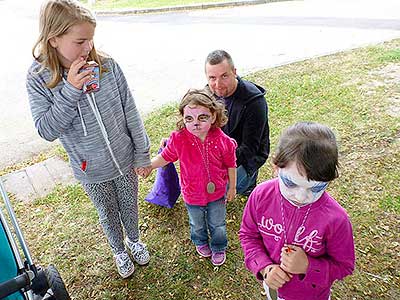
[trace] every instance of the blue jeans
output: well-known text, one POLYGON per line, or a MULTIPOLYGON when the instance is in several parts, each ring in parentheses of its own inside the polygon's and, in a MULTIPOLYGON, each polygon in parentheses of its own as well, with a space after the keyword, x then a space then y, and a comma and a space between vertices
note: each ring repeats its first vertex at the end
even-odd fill
POLYGON ((254 173, 249 175, 246 170, 241 164, 237 169, 237 185, 236 190, 237 188, 237 194, 243 194, 246 190, 252 186, 255 186, 258 174, 258 170, 254 173))
POLYGON ((225 219, 226 217, 226 210, 225 197, 216 201, 208 203, 207 206, 201 206, 185 204, 188 212, 190 227, 190 233, 192 242, 197 246, 208 244, 213 252, 221 252, 226 250, 228 242, 227 240, 226 223, 225 219), (209 238, 208 231, 210 235, 210 240, 209 238))

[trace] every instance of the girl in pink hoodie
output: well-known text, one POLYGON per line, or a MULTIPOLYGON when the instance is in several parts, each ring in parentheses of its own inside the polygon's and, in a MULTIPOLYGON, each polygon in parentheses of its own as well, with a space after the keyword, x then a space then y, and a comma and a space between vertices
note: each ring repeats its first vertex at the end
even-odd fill
POLYGON ((262 280, 267 292, 268 299, 293 300, 311 299, 326 300, 330 298, 330 288, 335 280, 342 279, 353 272, 355 260, 352 226, 346 211, 325 191, 330 181, 338 177, 338 151, 335 137, 332 131, 324 125, 308 122, 300 122, 288 128, 281 136, 273 161, 279 178, 270 180, 259 185, 250 196, 244 211, 239 235, 245 258, 245 265, 258 279, 262 280))
POLYGON ((169 163, 179 160, 180 164, 180 179, 181 189, 189 217, 191 239, 195 245, 197 253, 204 257, 211 257, 212 265, 219 266, 225 263, 227 243, 226 220, 226 202, 234 199, 236 192, 236 141, 224 134, 220 127, 227 123, 224 106, 205 90, 198 90, 192 89, 184 96, 179 106, 180 118, 177 124, 177 130, 172 133, 166 146, 161 153, 151 160, 151 168, 144 170, 144 176, 147 176, 151 169, 162 167, 169 163))

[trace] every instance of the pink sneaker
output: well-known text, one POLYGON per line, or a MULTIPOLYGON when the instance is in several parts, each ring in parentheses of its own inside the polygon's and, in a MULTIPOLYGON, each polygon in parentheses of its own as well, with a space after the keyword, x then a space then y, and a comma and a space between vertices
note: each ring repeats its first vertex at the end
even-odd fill
POLYGON ((209 244, 203 244, 205 245, 196 246, 196 250, 199 255, 203 257, 207 257, 206 258, 211 256, 212 254, 212 253, 208 245, 209 244))
POLYGON ((226 257, 226 252, 224 251, 220 251, 222 252, 213 252, 212 254, 211 261, 214 266, 220 266, 225 263, 226 257))

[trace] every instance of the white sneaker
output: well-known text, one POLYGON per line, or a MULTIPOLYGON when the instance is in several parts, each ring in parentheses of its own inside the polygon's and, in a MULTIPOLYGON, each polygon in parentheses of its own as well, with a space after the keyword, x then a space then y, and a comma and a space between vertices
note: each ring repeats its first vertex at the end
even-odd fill
POLYGON ((133 274, 134 272, 134 265, 131 259, 126 251, 119 253, 114 256, 118 272, 122 278, 127 278, 133 274))
POLYGON ((150 255, 147 249, 145 244, 141 243, 140 241, 136 242, 131 242, 128 236, 125 240, 125 242, 128 247, 129 248, 134 259, 139 265, 144 265, 149 263, 150 259, 150 255))

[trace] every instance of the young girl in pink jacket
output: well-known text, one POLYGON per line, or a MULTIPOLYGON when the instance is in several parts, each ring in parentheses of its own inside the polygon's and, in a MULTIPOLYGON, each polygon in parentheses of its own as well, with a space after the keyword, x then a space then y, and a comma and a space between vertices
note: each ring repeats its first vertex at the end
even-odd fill
POLYGON ((235 151, 237 146, 236 142, 225 134, 220 128, 228 121, 224 111, 224 105, 216 100, 206 90, 190 90, 182 99, 179 108, 181 118, 177 124, 177 130, 172 133, 166 146, 161 153, 152 159, 151 168, 144 171, 145 177, 153 169, 165 166, 170 162, 180 161, 180 181, 183 197, 189 216, 191 238, 196 247, 197 252, 204 257, 211 257, 211 262, 216 266, 222 265, 226 260, 227 237, 225 215, 226 217, 226 202, 234 199, 236 192, 236 158, 235 151))
POLYGON ((354 270, 355 256, 352 227, 346 211, 325 191, 330 181, 338 177, 338 151, 335 136, 329 128, 320 124, 308 122, 302 122, 289 127, 281 136, 273 161, 279 178, 262 183, 253 191, 245 207, 239 234, 245 258, 245 265, 258 279, 262 280, 269 300, 274 296, 281 300, 326 300, 330 298, 330 290, 334 281, 351 274, 354 270))

